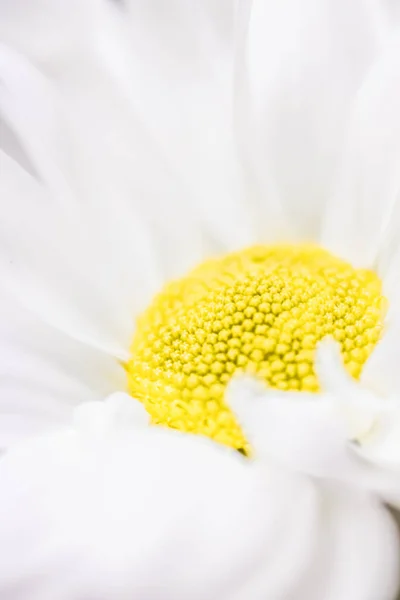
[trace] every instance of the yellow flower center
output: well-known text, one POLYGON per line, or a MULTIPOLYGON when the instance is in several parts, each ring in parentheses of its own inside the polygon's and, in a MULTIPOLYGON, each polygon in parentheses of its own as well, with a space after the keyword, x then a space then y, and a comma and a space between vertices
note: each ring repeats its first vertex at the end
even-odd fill
POLYGON ((309 245, 279 245, 275 246, 257 246, 203 263, 183 278, 166 285, 139 319, 131 350, 132 357, 127 366, 129 385, 132 395, 143 402, 154 423, 205 435, 237 449, 247 449, 247 443, 239 426, 224 400, 225 388, 232 376, 240 372, 255 374, 272 386, 281 390, 318 391, 318 383, 314 370, 314 358, 317 342, 327 335, 333 336, 340 344, 345 365, 353 377, 358 378, 364 364, 380 337, 385 303, 379 278, 369 270, 355 268, 321 248, 309 245))

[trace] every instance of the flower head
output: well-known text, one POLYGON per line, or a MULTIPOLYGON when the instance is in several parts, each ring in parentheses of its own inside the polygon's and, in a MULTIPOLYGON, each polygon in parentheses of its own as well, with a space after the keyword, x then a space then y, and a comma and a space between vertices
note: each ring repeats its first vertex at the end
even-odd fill
POLYGON ((19 0, 0 7, 0 198, 1 369, 0 394, 0 488, 0 547, 4 568, 0 576, 0 597, 11 600, 27 595, 44 600, 211 598, 227 599, 392 600, 398 589, 398 532, 387 506, 400 507, 398 336, 399 203, 398 192, 400 53, 395 30, 389 26, 384 9, 369 3, 332 0, 213 2, 156 2, 91 0, 87 3, 19 0))

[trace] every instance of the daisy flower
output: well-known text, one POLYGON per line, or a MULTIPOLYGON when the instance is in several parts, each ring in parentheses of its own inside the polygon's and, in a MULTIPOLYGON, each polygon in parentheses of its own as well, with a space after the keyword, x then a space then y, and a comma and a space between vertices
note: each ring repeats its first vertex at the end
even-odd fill
POLYGON ((0 270, 1 293, 0 464, 0 597, 5 600, 220 599, 394 600, 399 588, 399 536, 393 516, 400 505, 400 417, 398 401, 399 277, 400 47, 388 6, 361 0, 203 1, 91 0, 7 0, 0 5, 0 270))

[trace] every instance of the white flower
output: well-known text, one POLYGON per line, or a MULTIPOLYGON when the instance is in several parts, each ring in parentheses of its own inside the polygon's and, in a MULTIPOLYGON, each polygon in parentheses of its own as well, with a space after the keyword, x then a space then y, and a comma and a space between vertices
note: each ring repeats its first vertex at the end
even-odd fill
POLYGON ((399 383, 397 353, 400 325, 398 272, 399 268, 400 48, 384 9, 373 2, 334 0, 210 2, 91 1, 7 0, 0 7, 0 282, 2 287, 0 326, 0 444, 4 452, 0 462, 0 597, 5 600, 169 599, 391 600, 398 589, 399 542, 394 520, 385 505, 400 507, 399 383), (328 339, 319 343, 314 367, 322 392, 311 394, 269 389, 250 377, 232 379, 225 396, 253 452, 251 459, 204 437, 152 426, 142 406, 128 395, 124 366, 130 360, 135 321, 167 281, 183 276, 199 262, 256 244, 297 243, 312 240, 357 267, 371 268, 381 280, 389 306, 382 337, 367 362, 358 383, 345 372, 337 346, 328 339))

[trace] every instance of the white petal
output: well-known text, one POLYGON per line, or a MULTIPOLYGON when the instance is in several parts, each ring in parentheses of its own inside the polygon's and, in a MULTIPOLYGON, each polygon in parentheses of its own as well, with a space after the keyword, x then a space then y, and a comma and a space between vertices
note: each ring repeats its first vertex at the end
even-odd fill
POLYGON ((255 464, 234 453, 199 437, 182 435, 158 428, 145 430, 129 429, 114 421, 115 427, 91 432, 87 429, 70 430, 30 441, 9 451, 0 461, 0 544, 3 558, 0 573, 0 593, 3 600, 14 600, 28 591, 31 600, 50 600, 64 596, 69 600, 110 599, 151 600, 219 598, 225 600, 280 598, 290 600, 300 597, 314 600, 364 600, 378 597, 389 600, 397 578, 397 535, 387 513, 370 498, 328 487, 318 487, 304 477, 255 464))
MULTIPOLYGON (((317 550, 307 571, 300 580, 291 577, 290 563, 286 565, 286 587, 275 589, 271 586, 271 571, 279 572, 279 564, 273 561, 260 575, 259 579, 252 582, 252 587, 246 590, 247 595, 234 596, 234 600, 249 598, 281 598, 285 600, 295 600, 299 598, 310 600, 373 600, 377 598, 392 600, 399 588, 399 575, 398 571, 399 551, 398 532, 393 520, 387 510, 372 498, 345 488, 344 486, 321 486, 320 495, 321 511, 316 522, 317 536, 317 550)), ((282 547, 282 539, 277 544, 277 556, 281 557, 279 551, 282 547)), ((297 506, 299 498, 295 497, 293 505, 297 506)), ((298 533, 293 529, 294 536, 298 533)))
POLYGON ((274 526, 269 533, 268 545, 266 545, 262 563, 258 567, 258 571, 254 577, 233 594, 233 600, 280 598, 290 600, 299 596, 304 597, 304 587, 307 591, 315 586, 316 574, 313 568, 317 558, 327 542, 326 530, 322 522, 323 500, 320 490, 309 481, 300 479, 294 475, 268 469, 266 474, 270 480, 272 498, 265 505, 264 519, 268 517, 273 522, 274 526), (282 492, 280 511, 275 509, 275 504, 282 492))
POLYGON ((94 401, 82 403, 74 412, 74 421, 75 427, 87 432, 104 436, 104 434, 117 428, 127 429, 138 428, 147 428, 150 424, 150 416, 146 411, 143 404, 133 398, 129 394, 122 392, 115 392, 102 402, 94 401))
MULTIPOLYGON (((393 469, 400 480, 400 408, 397 401, 394 403, 390 403, 388 407, 383 406, 375 427, 371 433, 370 437, 366 439, 359 450, 360 455, 375 463, 385 468, 393 469)), ((399 506, 398 501, 395 505, 399 506)))
POLYGON ((374 600, 378 598, 393 600, 399 589, 399 543, 397 527, 387 510, 373 499, 342 487, 327 487, 326 501, 329 508, 326 527, 330 534, 330 540, 318 557, 320 562, 315 565, 316 571, 315 576, 319 584, 314 585, 314 594, 303 596, 312 600, 338 600, 374 600))
POLYGON ((131 98, 144 124, 160 144, 174 169, 187 186, 200 221, 204 221, 212 237, 220 248, 228 249, 253 243, 258 224, 258 215, 252 211, 241 166, 238 158, 233 127, 233 63, 234 3, 229 0, 221 0, 217 3, 210 0, 189 4, 184 0, 172 0, 166 12, 163 0, 126 0, 124 15, 129 25, 130 54, 128 63, 131 75, 131 98))
POLYGON ((229 390, 228 402, 236 414, 246 436, 258 456, 269 457, 294 470, 310 475, 323 477, 327 476, 352 478, 356 469, 353 463, 351 452, 347 446, 346 427, 334 418, 331 404, 323 399, 294 394, 271 391, 255 396, 254 392, 245 380, 237 380, 232 383, 229 390))
POLYGON ((341 419, 346 425, 348 439, 356 442, 353 448, 363 460, 367 460, 373 468, 368 471, 364 468, 358 472, 364 482, 370 485, 390 503, 395 506, 399 507, 400 495, 400 409, 396 388, 382 385, 383 379, 382 375, 387 374, 390 383, 393 384, 393 363, 388 356, 385 363, 385 357, 378 346, 378 361, 370 358, 362 373, 361 382, 356 382, 345 370, 338 344, 330 340, 325 340, 319 344, 316 360, 316 368, 322 389, 331 395, 335 417, 341 419), (379 374, 379 366, 383 367, 383 373, 379 374))
POLYGON ((101 0, 86 0, 84 4, 77 0, 71 0, 67 3, 63 0, 2 0, 0 7, 0 39, 31 58, 36 63, 51 68, 56 74, 60 67, 65 67, 66 62, 72 58, 77 59, 98 34, 101 19, 104 14, 111 15, 111 10, 107 11, 108 3, 101 0), (62 22, 64 27, 59 27, 62 22))
POLYGON ((385 405, 377 396, 366 390, 342 373, 344 369, 343 365, 336 361, 336 344, 329 343, 321 344, 317 357, 316 365, 321 385, 326 386, 321 394, 292 393, 266 389, 248 378, 233 380, 228 389, 228 401, 257 457, 283 465, 292 470, 325 480, 341 482, 360 490, 369 490, 396 507, 400 505, 400 479, 397 471, 389 470, 388 466, 398 465, 399 453, 395 442, 398 422, 400 418, 393 409, 385 418, 385 405))
POLYGON ((316 370, 318 374, 319 383, 323 390, 327 390, 338 393, 345 391, 349 388, 354 389, 358 387, 355 381, 344 368, 343 360, 341 355, 339 343, 330 337, 325 337, 318 345, 316 356, 316 370))
MULTIPOLYGON (((81 403, 102 399, 113 391, 126 389, 126 376, 120 364, 112 357, 73 340, 37 319, 31 314, 17 305, 12 305, 9 299, 0 293, 0 450, 26 436, 53 429, 71 421, 73 408, 81 403)), ((136 406, 136 402, 131 399, 131 403, 136 406)))
MULTIPOLYGON (((358 446, 353 446, 360 456, 383 469, 383 478, 380 483, 376 480, 378 487, 382 490, 386 487, 384 472, 391 470, 394 474, 394 479, 400 480, 400 414, 397 354, 398 340, 398 330, 392 325, 385 334, 383 340, 379 343, 364 367, 360 382, 356 382, 345 370, 338 345, 330 340, 324 340, 319 346, 316 362, 317 371, 322 389, 328 391, 334 398, 336 416, 342 418, 346 424, 348 438, 357 441, 358 446)), ((389 474, 388 485, 385 494, 392 504, 399 506, 399 490, 391 486, 389 474)))
POLYGON ((392 302, 397 298, 392 293, 398 278, 393 269, 398 271, 399 249, 398 227, 400 220, 400 209, 398 201, 400 189, 400 179, 398 167, 400 156, 400 122, 397 109, 400 97, 400 39, 394 39, 376 62, 358 93, 349 129, 349 136, 336 194, 329 206, 323 234, 323 242, 336 252, 358 265, 375 268, 384 279, 385 290, 392 302))
POLYGON ((387 397, 400 394, 400 374, 398 358, 399 354, 400 334, 400 326, 397 319, 395 318, 387 324, 382 338, 378 343, 367 361, 362 371, 361 380, 363 384, 371 389, 382 397, 387 397))
MULTIPOLYGON (((76 165, 77 155, 85 150, 85 143, 101 152, 101 144, 91 139, 76 148, 68 137, 68 123, 58 97, 43 77, 22 58, 4 48, 0 54, 0 117, 5 119, 29 160, 42 185, 37 184, 5 155, 0 156, 1 196, 10 200, 2 205, 1 224, 6 230, 2 236, 7 282, 22 300, 29 303, 45 318, 74 335, 125 358, 132 334, 134 316, 146 304, 165 278, 177 271, 182 263, 193 264, 194 256, 200 257, 202 244, 198 234, 190 229, 188 221, 182 228, 175 209, 167 207, 169 197, 179 190, 167 183, 147 153, 147 167, 153 168, 158 177, 150 177, 143 164, 133 175, 132 200, 139 187, 144 207, 139 218, 133 202, 129 202, 126 178, 88 156, 76 165), (150 202, 152 197, 172 220, 165 235, 159 240, 152 220, 167 220, 150 202), (168 246, 173 236, 174 240, 169 252, 161 251, 161 242, 168 246), (166 194, 155 193, 160 184, 166 194), (147 187, 140 182, 144 176, 148 183, 147 187), (96 178, 93 169, 102 174, 96 178)), ((7 139, 3 142, 9 152, 11 145, 7 139)), ((143 157, 146 149, 142 143, 140 152, 143 157)), ((133 136, 134 145, 141 142, 133 136)))
POLYGON ((2 152, 0 156, 0 196, 9 200, 2 204, 0 265, 1 269, 1 285, 6 287, 16 296, 17 300, 44 320, 73 337, 121 358, 126 358, 133 327, 133 309, 130 315, 123 308, 123 302, 118 302, 120 292, 107 270, 106 263, 102 262, 94 244, 78 220, 74 220, 49 197, 45 189, 2 152))
MULTIPOLYGON (((196 598, 213 597, 227 600, 238 586, 243 586, 264 561, 266 545, 271 553, 270 539, 282 535, 278 525, 290 511, 290 499, 295 492, 311 498, 307 488, 284 476, 271 476, 271 480, 261 481, 259 470, 231 452, 224 452, 199 438, 188 438, 155 429, 145 432, 124 432, 119 429, 113 435, 92 437, 71 431, 31 443, 6 455, 0 463, 1 496, 0 543, 4 556, 0 580, 0 593, 3 600, 14 600, 22 590, 29 589, 30 598, 53 599, 63 593, 70 600, 122 598, 141 599, 196 598)), ((309 520, 313 518, 311 507, 297 510, 309 520)), ((301 546, 293 560, 302 561, 301 546)))
POLYGON ((400 5, 397 0, 383 0, 382 3, 386 11, 386 18, 389 26, 394 29, 399 28, 400 22, 400 5))
POLYGON ((368 435, 375 424, 377 415, 381 409, 381 401, 374 391, 364 387, 358 382, 352 378, 345 368, 339 344, 332 339, 326 338, 318 346, 316 357, 316 369, 320 385, 323 391, 329 394, 333 412, 346 424, 347 438, 351 440, 359 442, 368 435))
MULTIPOLYGON (((140 204, 139 210, 160 228, 168 240, 184 241, 188 249, 195 244, 201 231, 209 252, 252 242, 252 224, 257 222, 257 215, 252 219, 247 207, 240 166, 237 161, 232 128, 232 58, 233 4, 228 0, 221 1, 216 8, 211 2, 188 8, 187 3, 176 1, 166 17, 161 3, 129 2, 120 7, 113 3, 90 1, 82 12, 79 1, 70 5, 66 16, 63 3, 34 0, 36 18, 29 21, 30 35, 24 38, 18 34, 25 26, 24 0, 17 2, 22 8, 6 15, 7 34, 4 38, 34 57, 62 94, 71 111, 71 125, 84 145, 76 150, 90 171, 85 188, 109 199, 109 186, 99 162, 107 166, 108 182, 113 176, 114 184, 113 197, 123 194, 132 201, 133 193, 143 195, 143 187, 150 197, 157 189, 158 197, 140 204), (51 21, 52 30, 60 33, 60 40, 65 38, 65 20, 74 26, 75 52, 69 47, 63 49, 63 56, 54 67, 54 43, 52 37, 39 41, 44 19, 51 21), (166 170, 180 181, 180 185, 162 185, 166 170), (147 165, 149 147, 153 155, 153 170, 147 165)), ((173 257, 181 270, 188 264, 186 253, 180 251, 173 257)))
POLYGON ((249 80, 249 106, 253 116, 252 128, 254 143, 264 159, 258 166, 263 169, 270 167, 283 203, 301 237, 314 239, 318 237, 320 220, 334 181, 341 148, 353 99, 375 53, 381 34, 381 30, 367 4, 361 0, 349 4, 346 0, 285 0, 280 2, 257 0, 252 2, 247 35, 247 73, 249 80))

